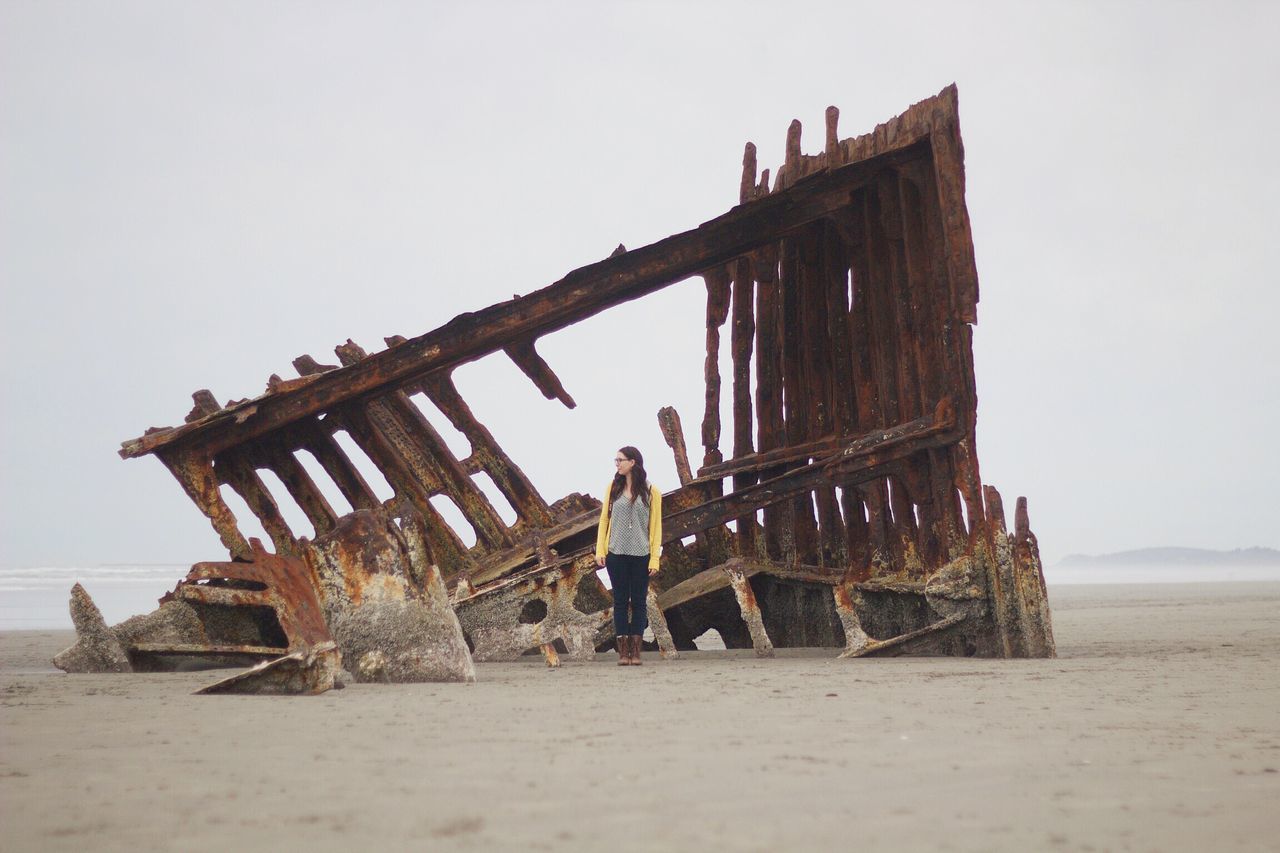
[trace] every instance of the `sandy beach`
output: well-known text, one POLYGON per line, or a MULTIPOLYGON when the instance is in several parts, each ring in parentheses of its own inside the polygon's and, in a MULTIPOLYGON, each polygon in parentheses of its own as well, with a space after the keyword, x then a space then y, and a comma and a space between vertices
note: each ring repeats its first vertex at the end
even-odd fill
POLYGON ((607 657, 550 671, 535 657, 511 664, 480 664, 475 685, 355 685, 317 697, 192 696, 220 673, 67 676, 52 670, 48 659, 72 640, 69 630, 0 633, 0 802, 3 850, 170 850, 281 849, 584 850, 1276 850, 1280 840, 1280 583, 1058 586, 1052 589, 1058 660, 904 659, 835 661, 832 650, 783 650, 770 661, 739 651, 695 652, 669 663, 648 652, 644 668, 617 668, 607 657))

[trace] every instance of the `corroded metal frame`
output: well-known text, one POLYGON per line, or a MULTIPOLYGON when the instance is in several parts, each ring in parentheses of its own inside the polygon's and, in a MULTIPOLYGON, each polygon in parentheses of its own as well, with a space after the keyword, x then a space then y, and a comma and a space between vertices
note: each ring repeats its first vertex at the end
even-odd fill
POLYGON ((263 395, 222 405, 201 390, 184 426, 156 429, 123 444, 122 457, 157 455, 212 524, 234 560, 258 559, 219 490, 225 485, 239 495, 261 523, 281 558, 298 557, 306 545, 287 524, 258 471, 273 471, 323 539, 339 519, 296 456, 310 452, 356 511, 412 509, 420 547, 448 583, 455 607, 491 655, 539 645, 552 660, 556 643, 573 652, 608 641, 606 593, 582 562, 592 546, 598 500, 574 494, 550 505, 474 415, 450 378, 455 367, 501 350, 550 398, 576 404, 535 346, 540 338, 624 302, 695 276, 706 283, 705 408, 701 425, 702 465, 691 468, 678 414, 665 408, 658 417, 680 473, 681 487, 664 497, 664 557, 652 608, 665 654, 690 645, 695 628, 717 627, 728 642, 769 654, 775 645, 842 645, 848 655, 910 652, 1012 656, 1053 655, 1053 640, 1038 551, 1020 498, 1015 530, 1008 534, 998 493, 981 482, 975 449, 976 393, 971 343, 979 285, 967 210, 956 91, 953 85, 864 136, 839 140, 835 107, 828 110, 824 151, 803 155, 798 121, 788 130, 785 160, 772 183, 747 143, 738 206, 697 228, 579 269, 539 291, 471 313, 413 339, 387 338, 387 349, 370 355, 350 340, 336 348, 338 366, 300 356, 295 380, 272 376, 263 395), (385 476, 395 495, 383 506, 334 438, 344 431, 385 476), (456 457, 410 395, 421 393, 470 442, 471 454, 456 457), (732 369, 728 458, 721 446, 721 328, 727 323, 732 369), (476 533, 470 548, 431 503, 439 495, 452 501, 476 533), (489 476, 518 517, 508 526, 473 477, 489 476), (516 618, 531 598, 543 599, 548 614, 532 628, 516 618))

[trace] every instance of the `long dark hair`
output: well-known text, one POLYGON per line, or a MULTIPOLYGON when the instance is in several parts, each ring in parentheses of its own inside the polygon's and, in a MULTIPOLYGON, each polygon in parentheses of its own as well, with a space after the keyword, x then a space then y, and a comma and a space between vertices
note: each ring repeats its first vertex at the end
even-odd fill
MULTIPOLYGON (((625 446, 618 451, 627 459, 635 462, 631 471, 633 500, 638 495, 642 498, 647 507, 651 499, 647 481, 647 475, 643 465, 643 457, 640 451, 632 446, 625 446)), ((624 491, 626 486, 626 476, 620 473, 615 475, 610 494, 610 501, 611 505, 624 491)))

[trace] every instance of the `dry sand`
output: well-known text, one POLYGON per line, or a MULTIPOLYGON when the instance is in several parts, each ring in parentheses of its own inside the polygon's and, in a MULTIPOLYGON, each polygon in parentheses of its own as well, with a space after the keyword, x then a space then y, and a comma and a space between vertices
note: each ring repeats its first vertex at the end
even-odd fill
POLYGON ((476 685, 357 685, 317 697, 191 696, 219 673, 71 676, 51 672, 48 658, 71 640, 69 631, 0 634, 0 845, 4 850, 447 849, 470 850, 1280 850, 1280 583, 1052 587, 1058 660, 893 659, 838 661, 830 651, 783 651, 773 660, 757 660, 748 652, 699 652, 665 664, 649 653, 644 668, 618 668, 604 658, 548 671, 539 660, 479 665, 476 685))

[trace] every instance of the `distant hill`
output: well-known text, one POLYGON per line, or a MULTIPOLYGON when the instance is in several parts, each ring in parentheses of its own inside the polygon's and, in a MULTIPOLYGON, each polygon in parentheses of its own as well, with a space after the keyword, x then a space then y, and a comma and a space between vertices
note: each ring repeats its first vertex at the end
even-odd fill
POLYGON ((1108 566, 1211 566, 1218 567, 1241 566, 1280 566, 1280 550, 1262 547, 1254 547, 1225 551, 1175 547, 1155 547, 1098 555, 1071 554, 1063 558, 1057 565, 1062 568, 1108 566))

